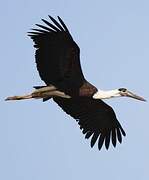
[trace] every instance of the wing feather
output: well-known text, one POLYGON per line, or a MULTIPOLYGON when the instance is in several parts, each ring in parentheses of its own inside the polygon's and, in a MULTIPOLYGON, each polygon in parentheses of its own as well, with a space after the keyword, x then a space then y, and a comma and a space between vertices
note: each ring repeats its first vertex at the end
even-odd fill
MULTIPOLYGON (((52 32, 50 31, 54 32, 56 32, 51 29, 51 28, 38 24, 35 25, 43 29, 47 30, 46 33, 47 31, 52 32)), ((31 29, 34 30, 38 30, 36 29, 31 29)))
POLYGON ((100 132, 98 131, 94 133, 91 140, 91 147, 93 147, 97 140, 99 136, 100 132))
POLYGON ((117 134, 118 140, 121 144, 122 140, 122 137, 119 129, 117 129, 117 134))
POLYGON ((59 31, 60 31, 57 27, 47 21, 43 19, 42 20, 42 21, 54 30, 58 32, 59 31))
POLYGON ((42 19, 42 20, 47 26, 36 24, 40 29, 33 29, 33 32, 29 32, 29 35, 34 42, 34 46, 36 49, 36 53, 35 55, 37 67, 39 74, 41 78, 47 85, 51 84, 55 86, 60 90, 70 95, 78 94, 78 90, 83 84, 86 81, 82 72, 81 66, 80 63, 80 50, 78 46, 74 41, 68 30, 68 29, 60 17, 58 17, 59 22, 52 17, 50 15, 49 17, 52 22, 53 23, 51 23, 46 20, 42 19))
POLYGON ((106 149, 108 149, 110 144, 110 131, 109 131, 106 136, 105 139, 105 145, 106 149))
POLYGON ((115 148, 116 145, 116 133, 114 128, 112 131, 112 143, 115 148))
POLYGON ((51 16, 49 14, 49 17, 56 26, 59 27, 60 30, 63 31, 64 31, 63 27, 51 16))
POLYGON ((105 134, 101 134, 99 138, 98 144, 98 148, 100 151, 102 147, 104 142, 105 136, 105 134))
POLYGON ((58 18, 63 27, 65 31, 69 33, 69 31, 67 27, 61 18, 58 16, 58 18))
POLYGON ((91 98, 85 97, 81 97, 77 99, 74 98, 68 99, 57 97, 58 98, 54 98, 54 100, 66 113, 70 115, 77 120, 78 123, 83 134, 85 134, 85 138, 88 139, 91 137, 91 147, 93 147, 97 140, 98 142, 98 147, 99 151, 102 148, 104 141, 106 149, 108 149, 111 141, 114 147, 115 147, 117 143, 117 138, 120 143, 121 143, 122 139, 122 135, 125 136, 125 133, 123 129, 118 121, 114 112, 112 108, 101 100, 96 100, 91 98))

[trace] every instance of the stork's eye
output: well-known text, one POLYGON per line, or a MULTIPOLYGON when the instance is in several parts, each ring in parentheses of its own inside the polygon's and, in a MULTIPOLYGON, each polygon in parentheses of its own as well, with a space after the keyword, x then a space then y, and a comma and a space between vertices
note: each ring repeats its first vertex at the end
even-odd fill
POLYGON ((124 92, 128 91, 127 90, 126 88, 119 88, 119 91, 124 92))

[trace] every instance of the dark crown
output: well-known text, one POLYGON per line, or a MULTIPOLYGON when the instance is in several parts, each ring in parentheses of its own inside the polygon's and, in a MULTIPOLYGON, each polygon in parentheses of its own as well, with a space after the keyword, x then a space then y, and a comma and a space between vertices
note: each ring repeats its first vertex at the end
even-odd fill
POLYGON ((128 90, 125 88, 119 88, 118 90, 122 92, 126 92, 128 90))

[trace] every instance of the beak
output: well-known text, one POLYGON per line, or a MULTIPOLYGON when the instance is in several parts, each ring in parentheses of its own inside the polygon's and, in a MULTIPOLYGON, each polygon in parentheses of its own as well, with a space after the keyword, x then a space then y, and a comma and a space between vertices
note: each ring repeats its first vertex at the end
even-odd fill
POLYGON ((144 98, 137 95, 129 91, 128 90, 125 94, 126 97, 130 97, 141 101, 146 101, 144 98))

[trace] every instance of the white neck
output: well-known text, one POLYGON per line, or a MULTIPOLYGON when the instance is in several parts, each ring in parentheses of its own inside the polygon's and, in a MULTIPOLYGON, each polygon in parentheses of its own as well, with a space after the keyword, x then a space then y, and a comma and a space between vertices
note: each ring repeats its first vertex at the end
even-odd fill
POLYGON ((108 99, 114 97, 118 97, 122 96, 119 94, 119 90, 117 89, 113 90, 105 91, 99 90, 93 95, 93 99, 108 99))

